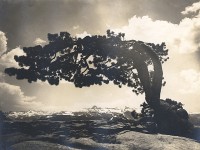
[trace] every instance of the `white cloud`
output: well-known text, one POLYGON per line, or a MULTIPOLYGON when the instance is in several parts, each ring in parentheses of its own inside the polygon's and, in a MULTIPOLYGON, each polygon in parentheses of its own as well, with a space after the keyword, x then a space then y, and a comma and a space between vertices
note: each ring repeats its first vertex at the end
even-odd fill
POLYGON ((13 49, 7 53, 3 55, 2 56, 0 60, 0 62, 3 66, 8 67, 18 67, 18 63, 14 60, 14 56, 16 55, 21 56, 21 55, 25 55, 25 54, 21 48, 20 47, 16 47, 18 48, 13 49))
POLYGON ((11 85, 7 83, 0 82, 0 94, 1 98, 0 105, 2 110, 4 111, 8 111, 12 110, 13 111, 28 110, 34 108, 40 108, 41 104, 41 103, 33 101, 35 98, 36 97, 31 97, 25 96, 23 92, 22 91, 19 86, 11 85))
POLYGON ((194 94, 199 92, 200 88, 200 72, 195 71, 197 70, 191 69, 187 69, 189 70, 183 70, 180 72, 180 76, 183 80, 184 84, 184 87, 181 87, 180 92, 183 94, 191 93, 194 94))
POLYGON ((198 13, 200 9, 200 2, 195 2, 197 3, 194 3, 190 6, 186 7, 184 11, 180 12, 185 15, 192 13, 198 13))
POLYGON ((167 39, 170 35, 165 34, 167 33, 171 33, 173 32, 175 28, 174 24, 172 24, 166 21, 162 21, 158 20, 154 21, 148 16, 138 17, 135 16, 128 20, 128 25, 118 29, 114 29, 115 32, 121 32, 125 33, 125 38, 128 40, 134 39, 137 40, 142 40, 146 42, 151 42, 160 43, 167 39), (167 35, 168 37, 165 36, 167 35))
MULTIPOLYGON (((16 111, 34 109, 41 108, 42 104, 33 100, 36 98, 34 97, 25 96, 23 92, 20 87, 21 86, 12 85, 4 82, 5 80, 5 74, 2 72, 0 72, 0 110, 7 111, 16 111)), ((0 59, 0 63, 3 70, 4 70, 5 67, 18 67, 18 65, 16 61, 15 63, 14 56, 17 55, 24 55, 24 54, 23 50, 19 47, 16 48, 6 53, 4 53, 7 49, 7 39, 4 33, 2 32, 0 32, 0 49, 1 47, 0 54, 2 55, 0 59)))
POLYGON ((85 31, 83 33, 77 34, 75 35, 79 38, 83 38, 87 36, 91 36, 91 34, 90 34, 85 31))
POLYGON ((200 39, 200 18, 184 18, 179 24, 175 24, 165 21, 159 20, 153 21, 149 16, 139 17, 134 16, 130 19, 129 20, 128 25, 121 28, 115 29, 113 30, 116 32, 122 32, 126 34, 125 38, 128 40, 132 39, 145 41, 146 42, 150 42, 157 43, 166 42, 167 46, 172 50, 179 51, 177 52, 184 53, 189 53, 194 52, 198 50, 200 46, 198 39, 200 39))
MULTIPOLYGON (((200 18, 184 18, 180 23, 177 29, 178 34, 175 36, 174 40, 174 44, 177 44, 177 49, 178 47, 179 52, 184 53, 189 53, 194 52, 199 50, 200 46, 199 42, 200 38, 200 18)), ((176 48, 175 46, 174 48, 176 48)))
POLYGON ((0 31, 0 55, 2 55, 5 51, 6 53, 7 47, 7 39, 4 32, 0 31))
POLYGON ((32 42, 36 45, 39 45, 44 46, 47 42, 44 40, 40 38, 36 38, 34 42, 32 42))

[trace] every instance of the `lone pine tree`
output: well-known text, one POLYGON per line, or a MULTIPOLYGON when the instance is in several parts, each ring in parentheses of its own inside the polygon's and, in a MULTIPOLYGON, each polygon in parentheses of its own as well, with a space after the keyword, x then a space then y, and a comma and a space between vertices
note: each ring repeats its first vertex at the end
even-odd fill
MULTIPOLYGON (((141 41, 129 40, 128 41, 124 40, 125 34, 122 33, 116 34, 107 29, 107 35, 103 35, 87 36, 83 38, 73 38, 68 32, 60 32, 60 34, 48 34, 49 43, 43 47, 39 45, 34 47, 24 47, 23 50, 26 55, 20 56, 14 56, 15 61, 19 63, 19 68, 6 68, 4 72, 13 77, 15 74, 17 79, 27 79, 30 83, 38 80, 45 81, 52 85, 58 85, 61 79, 74 83, 75 86, 81 88, 86 86, 90 86, 95 84, 102 85, 103 83, 107 84, 111 82, 120 87, 127 86, 131 88, 134 93, 139 94, 145 93, 145 98, 147 103, 155 112, 155 118, 160 129, 162 129, 163 123, 163 118, 165 118, 165 122, 171 122, 171 119, 167 120, 164 116, 168 115, 174 110, 170 109, 172 105, 168 102, 160 100, 161 86, 166 83, 163 80, 163 74, 162 65, 168 58, 168 51, 166 48, 165 43, 160 44, 146 43, 141 41)), ((177 110, 181 108, 182 110, 182 104, 181 107, 177 107, 176 110, 169 118, 177 117, 177 110)), ((177 124, 173 132, 178 128, 180 124, 177 124)), ((164 127, 163 131, 167 129, 164 127)), ((181 118, 179 114, 178 118, 181 118)))

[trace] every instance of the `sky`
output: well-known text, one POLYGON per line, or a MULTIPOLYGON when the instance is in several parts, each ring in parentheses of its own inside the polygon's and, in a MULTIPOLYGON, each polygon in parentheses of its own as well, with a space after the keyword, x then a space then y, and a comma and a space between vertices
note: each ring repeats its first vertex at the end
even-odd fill
POLYGON ((82 88, 77 88, 71 83, 62 82, 59 86, 51 86, 46 83, 39 82, 30 84, 25 80, 16 80, 15 77, 10 77, 3 72, 6 67, 17 67, 17 63, 13 59, 14 55, 23 55, 22 48, 27 46, 44 45, 47 41, 47 33, 58 33, 61 31, 67 31, 73 36, 80 36, 101 34, 105 34, 108 28, 116 32, 121 32, 126 34, 125 39, 128 40, 132 39, 159 44, 165 42, 169 51, 169 55, 170 59, 163 65, 164 76, 167 83, 162 89, 161 96, 162 99, 170 98, 183 103, 185 109, 192 113, 200 112, 200 104, 199 100, 200 94, 200 2, 197 0, 105 0, 1 0, 0 3, 0 94, 0 109, 4 111, 39 110, 52 111, 67 110, 78 110, 96 105, 102 107, 116 107, 123 108, 126 106, 139 110, 139 106, 144 100, 144 95, 137 96, 127 87, 119 88, 113 84, 98 86, 94 86, 82 88))

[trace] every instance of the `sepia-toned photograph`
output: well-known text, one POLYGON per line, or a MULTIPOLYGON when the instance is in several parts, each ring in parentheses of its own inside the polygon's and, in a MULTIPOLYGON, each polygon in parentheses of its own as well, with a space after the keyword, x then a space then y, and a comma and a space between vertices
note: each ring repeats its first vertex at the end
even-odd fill
POLYGON ((200 1, 196 0, 0 0, 0 150, 200 150, 200 1))

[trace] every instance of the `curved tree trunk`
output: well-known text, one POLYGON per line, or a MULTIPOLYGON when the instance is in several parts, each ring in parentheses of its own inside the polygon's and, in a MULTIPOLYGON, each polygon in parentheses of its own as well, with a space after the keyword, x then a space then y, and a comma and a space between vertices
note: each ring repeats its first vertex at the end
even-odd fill
POLYGON ((162 85, 163 74, 162 65, 157 54, 150 48, 144 45, 141 46, 145 46, 143 50, 145 51, 147 55, 149 55, 151 59, 153 64, 154 70, 152 81, 151 83, 150 90, 146 90, 145 93, 146 97, 150 96, 148 99, 146 98, 147 103, 151 106, 150 107, 154 109, 155 120, 157 124, 159 132, 164 133, 176 135, 183 135, 188 133, 193 127, 193 126, 188 119, 188 115, 187 111, 180 107, 176 104, 173 104, 163 100, 160 100, 160 96, 162 85))
POLYGON ((187 111, 182 108, 182 106, 179 106, 177 102, 172 100, 173 102, 161 100, 160 97, 162 85, 163 74, 162 65, 160 61, 159 57, 152 49, 152 48, 144 44, 140 44, 139 47, 137 44, 137 50, 133 49, 134 52, 133 61, 138 73, 138 76, 143 87, 143 89, 145 93, 145 99, 148 104, 154 111, 154 117, 153 119, 157 125, 157 131, 163 133, 171 134, 176 135, 182 135, 186 133, 192 129, 193 125, 189 122, 188 117, 187 111), (153 76, 151 77, 149 72, 147 63, 145 61, 145 56, 146 56, 150 57, 153 67, 153 76))
MULTIPOLYGON (((145 93, 145 100, 146 100, 148 104, 150 104, 152 99, 152 91, 151 86, 149 73, 148 68, 146 64, 143 60, 144 59, 134 59, 138 61, 133 62, 135 63, 138 74, 138 76, 143 87, 143 89, 145 93)), ((135 56, 136 57, 141 57, 140 55, 136 53, 135 56)))
POLYGON ((142 53, 146 53, 151 59, 153 64, 154 70, 152 81, 151 81, 147 65, 144 61, 142 57, 144 56, 136 53, 135 57, 137 57, 140 59, 134 59, 138 61, 136 61, 136 68, 138 72, 138 75, 144 90, 145 94, 145 98, 146 102, 150 105, 150 107, 154 109, 154 110, 159 108, 160 100, 160 95, 161 91, 163 74, 162 65, 157 54, 149 47, 145 45, 140 45, 141 51, 142 53))
POLYGON ((146 49, 145 50, 145 51, 151 58, 153 64, 154 70, 152 82, 151 86, 151 90, 152 96, 149 104, 154 110, 158 108, 159 108, 160 100, 160 96, 162 85, 163 74, 162 65, 157 54, 150 48, 146 49))

